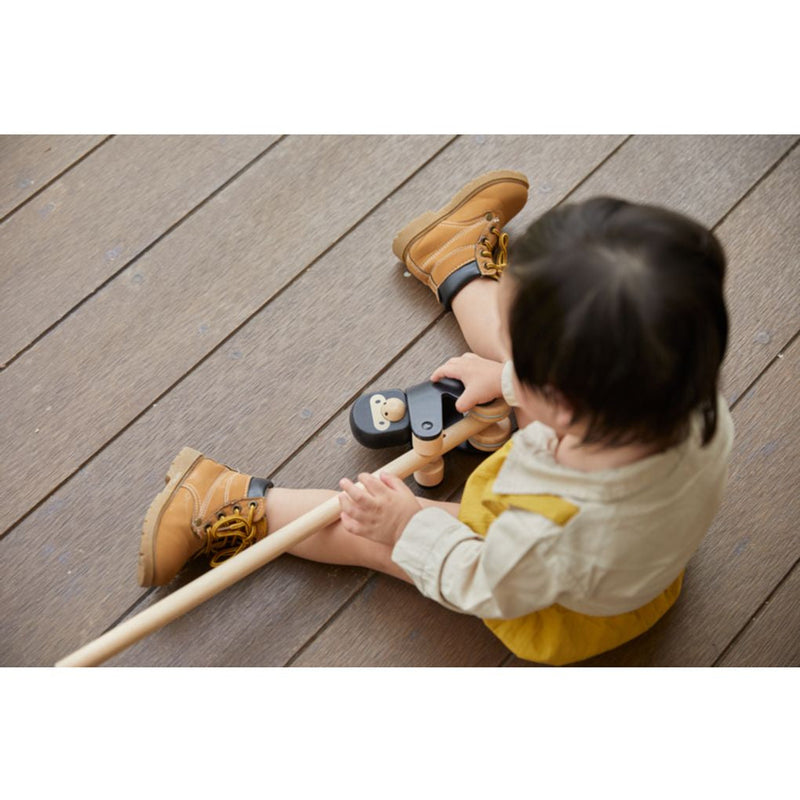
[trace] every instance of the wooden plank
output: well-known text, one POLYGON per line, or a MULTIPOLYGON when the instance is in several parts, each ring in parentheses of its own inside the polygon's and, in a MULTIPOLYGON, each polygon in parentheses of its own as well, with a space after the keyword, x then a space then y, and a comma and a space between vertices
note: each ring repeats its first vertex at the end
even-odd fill
POLYGON ((693 217, 708 226, 715 225, 745 193, 797 140, 797 136, 635 136, 600 170, 579 187, 570 200, 583 200, 591 196, 604 194, 621 197, 632 201, 666 206, 693 217))
MULTIPOLYGON (((312 563, 287 555, 257 573, 229 587, 224 594, 215 597, 106 662, 106 666, 208 666, 283 666, 289 653, 296 652, 307 640, 311 632, 323 626, 335 609, 347 602, 368 579, 368 570, 312 563)), ((197 569, 177 580, 174 586, 157 590, 141 605, 142 609, 161 598, 190 578, 202 573, 197 569)))
POLYGON ((6 412, 0 424, 3 463, 20 475, 18 488, 0 502, 14 519, 50 490, 192 367, 323 251, 448 140, 438 137, 367 137, 357 149, 349 137, 297 137, 279 145, 62 322, 52 333, 4 371, 0 385, 0 405, 6 412))
POLYGON ((729 309, 731 331, 728 352, 722 375, 723 392, 732 404, 759 373, 781 350, 800 327, 800 205, 800 148, 796 148, 720 227, 718 233, 729 257, 726 293, 729 309))
MULTIPOLYGON (((212 355, 25 518, 0 544, 0 594, 6 604, 2 641, 4 663, 47 664, 97 635, 143 596, 133 578, 142 516, 175 450, 188 443, 248 471, 274 471, 334 414, 347 406, 358 392, 441 313, 425 288, 406 279, 390 253, 391 241, 398 226, 428 201, 433 190, 445 197, 471 176, 500 164, 533 172, 554 169, 553 157, 561 157, 566 190, 613 149, 617 139, 592 137, 521 137, 482 142, 461 138, 403 186, 212 355), (99 533, 105 522, 80 523, 76 520, 106 521, 112 497, 114 536, 99 533), (354 292, 354 286, 369 287, 366 296, 354 292)), ((266 216, 273 231, 287 229, 284 245, 272 238, 270 254, 292 252, 295 270, 302 264, 306 239, 287 235, 321 226, 319 213, 298 224, 298 209, 281 222, 288 201, 300 206, 311 201, 296 183, 304 169, 295 155, 279 165, 295 191, 266 216)), ((353 186, 358 164, 372 160, 385 165, 391 157, 373 147, 371 155, 351 151, 352 169, 337 168, 348 180, 344 195, 360 194, 353 186)), ((127 393, 135 392, 144 372, 129 366, 115 374, 127 393)), ((165 352, 148 345, 149 360, 183 359, 191 341, 165 352)), ((260 657, 268 664, 291 657, 293 650, 274 650, 269 638, 261 646, 260 657)), ((341 601, 323 586, 314 599, 331 615, 341 601)), ((236 610, 219 598, 219 626, 236 623, 236 610)), ((316 191, 328 213, 341 213, 333 205, 324 181, 316 191)), ((93 435, 86 418, 73 424, 72 432, 93 435)), ((203 643, 205 647, 205 658, 216 659, 213 638, 203 643)), ((244 201, 228 205, 229 215, 249 204, 244 201)), ((256 228, 259 253, 265 234, 256 228)), ((370 184, 376 183, 376 170, 371 166, 370 184)), ((268 283, 271 274, 265 270, 260 283, 268 283)), ((391 153, 403 148, 391 140, 391 153)), ((92 396, 88 406, 97 409, 98 401, 92 396)), ((320 156, 302 163, 326 162, 320 156)), ((103 415, 115 410, 105 402, 103 415)), ((292 595, 291 581, 282 595, 292 595)))
POLYGON ((740 637, 715 665, 726 667, 800 667, 800 568, 796 564, 788 577, 744 630, 740 637))
POLYGON ((503 646, 477 617, 453 613, 431 600, 424 598, 413 586, 377 573, 338 618, 334 620, 319 638, 314 640, 292 665, 302 667, 321 666, 325 667, 480 666, 498 666, 507 652, 503 646))
POLYGON ((0 252, 6 254, 7 266, 0 274, 0 364, 5 364, 34 339, 133 258, 278 138, 274 136, 223 137, 201 136, 117 136, 63 176, 0 226, 0 252))
POLYGON ((77 161, 107 137, 100 135, 23 135, 2 135, 0 139, 0 220, 77 161))

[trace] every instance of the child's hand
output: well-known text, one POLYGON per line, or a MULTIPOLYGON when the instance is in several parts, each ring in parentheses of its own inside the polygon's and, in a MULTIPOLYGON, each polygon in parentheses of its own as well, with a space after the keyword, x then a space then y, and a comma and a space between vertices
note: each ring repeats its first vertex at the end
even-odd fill
POLYGON ((423 508, 407 486, 398 477, 382 472, 379 479, 368 473, 363 473, 358 476, 362 487, 345 478, 339 482, 343 492, 339 496, 342 511, 341 518, 343 526, 348 532, 391 546, 395 544, 412 516, 423 508))
POLYGON ((467 353, 460 357, 452 358, 434 372, 429 380, 436 382, 444 377, 459 379, 465 386, 465 390, 456 402, 456 409, 464 413, 477 404, 489 402, 501 396, 502 392, 501 383, 503 364, 499 362, 488 360, 471 353, 467 353))

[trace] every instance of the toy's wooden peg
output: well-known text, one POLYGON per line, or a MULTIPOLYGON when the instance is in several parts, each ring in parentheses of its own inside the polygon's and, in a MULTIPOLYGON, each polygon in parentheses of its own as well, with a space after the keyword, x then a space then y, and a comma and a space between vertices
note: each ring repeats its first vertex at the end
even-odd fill
POLYGON ((444 435, 442 434, 430 440, 423 440, 412 434, 412 443, 413 451, 422 457, 427 458, 434 456, 439 456, 413 473, 414 480, 422 487, 429 488, 436 486, 442 481, 444 474, 444 461, 441 456, 444 446, 444 435))
POLYGON ((419 486, 426 488, 431 488, 437 486, 442 482, 444 475, 444 458, 438 458, 412 474, 414 479, 419 486))
POLYGON ((424 457, 440 455, 443 451, 443 434, 432 439, 428 440, 421 439, 412 434, 412 445, 414 452, 424 457))

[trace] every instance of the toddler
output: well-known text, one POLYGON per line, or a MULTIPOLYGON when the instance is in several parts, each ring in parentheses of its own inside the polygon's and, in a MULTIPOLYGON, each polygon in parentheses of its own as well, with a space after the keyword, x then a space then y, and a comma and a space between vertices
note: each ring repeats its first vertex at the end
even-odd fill
MULTIPOLYGON (((430 379, 457 378, 466 386, 456 405, 461 412, 501 396, 514 408, 519 430, 469 476, 460 505, 417 498, 401 480, 387 474, 340 481, 341 518, 288 551, 305 559, 372 568, 415 584, 421 593, 454 611, 477 615, 516 656, 539 663, 564 664, 583 660, 624 643, 651 627, 677 600, 685 567, 707 530, 721 502, 733 436, 732 418, 716 386, 729 332, 723 289, 725 257, 715 236, 693 220, 661 208, 602 197, 554 208, 535 221, 513 247, 510 260, 505 225, 527 201, 528 180, 518 172, 494 171, 471 181, 442 208, 415 219, 394 238, 393 252, 457 319, 471 352, 438 367, 430 379)), ((214 565, 331 497, 333 491, 275 488, 270 481, 239 473, 185 447, 169 467, 166 487, 154 500, 145 518, 139 561, 139 582, 145 586, 168 583, 190 558, 205 553, 214 565)))

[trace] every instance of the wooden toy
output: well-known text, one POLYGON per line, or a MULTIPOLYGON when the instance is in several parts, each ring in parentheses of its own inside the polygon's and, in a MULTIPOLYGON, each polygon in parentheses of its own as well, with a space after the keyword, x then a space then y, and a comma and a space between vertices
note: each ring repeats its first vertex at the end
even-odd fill
MULTIPOLYGON (((445 378, 435 383, 427 382, 413 386, 405 392, 395 389, 362 395, 351 408, 350 419, 351 430, 357 441, 369 448, 382 448, 410 443, 417 453, 434 459, 414 473, 414 478, 421 487, 433 487, 441 482, 444 472, 444 463, 441 457, 441 441, 444 428, 456 422, 464 416, 456 410, 455 402, 465 389, 461 381, 445 378)), ((507 406, 493 403, 476 407, 470 412, 473 416, 489 420, 493 423, 460 445, 463 450, 490 452, 502 446, 512 433, 507 406)))

